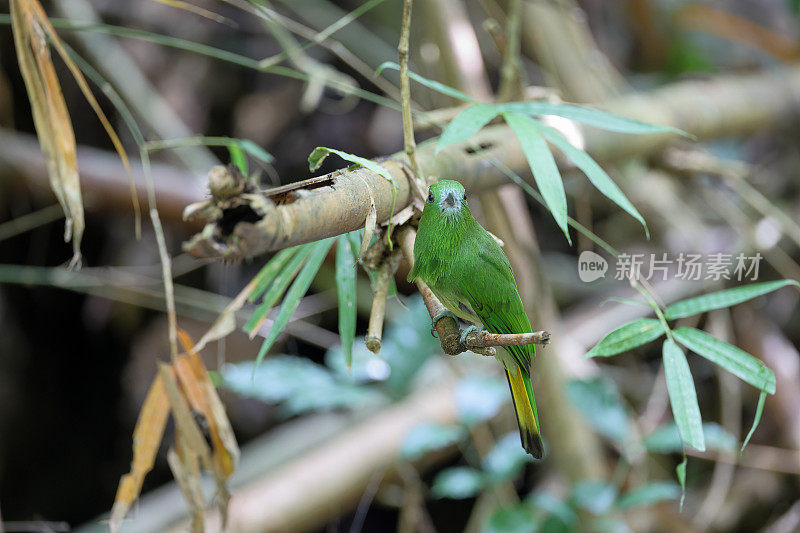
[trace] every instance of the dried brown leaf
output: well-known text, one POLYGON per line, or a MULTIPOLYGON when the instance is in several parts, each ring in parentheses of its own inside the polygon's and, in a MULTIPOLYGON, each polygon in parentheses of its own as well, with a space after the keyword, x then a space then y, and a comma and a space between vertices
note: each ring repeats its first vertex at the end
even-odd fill
POLYGON ((204 502, 201 481, 198 455, 186 445, 185 439, 178 438, 176 444, 178 449, 172 448, 168 449, 167 460, 175 480, 183 495, 192 516, 192 532, 200 532, 204 531, 204 502))
POLYGON ((23 77, 30 102, 35 126, 45 160, 52 189, 65 213, 65 241, 73 240, 73 256, 70 267, 79 267, 81 260, 80 245, 84 229, 84 213, 77 166, 75 138, 68 111, 54 68, 45 36, 47 21, 46 16, 42 17, 43 11, 37 0, 11 0, 12 31, 20 70, 23 77))
MULTIPOLYGON (((194 348, 195 351, 200 351, 210 342, 218 340, 228 335, 236 329, 236 313, 244 304, 256 285, 257 279, 254 277, 245 287, 226 307, 208 331, 203 335, 194 348)), ((181 337, 184 348, 188 354, 189 348, 181 337)), ((188 345, 191 348, 191 340, 188 345)))
POLYGON ((364 232, 358 257, 359 261, 361 259, 368 248, 375 231, 377 222, 377 212, 375 203, 372 195, 370 192, 370 209, 365 221, 365 225, 364 232))
POLYGON ((179 333, 179 338, 185 351, 189 354, 177 359, 187 362, 194 376, 195 384, 201 389, 203 394, 202 411, 209 425, 209 429, 214 450, 214 465, 218 480, 224 482, 234 471, 240 455, 240 451, 230 423, 216 389, 210 379, 206 368, 196 349, 192 348, 192 342, 188 335, 182 329, 179 333))
POLYGON ((176 433, 179 438, 184 438, 188 448, 197 453, 204 468, 212 471, 211 451, 193 415, 189 404, 177 381, 174 369, 169 364, 159 363, 159 374, 164 384, 164 388, 168 397, 176 427, 176 433))
POLYGON ((152 384, 140 412, 133 434, 133 456, 130 473, 123 476, 120 481, 111 514, 109 525, 112 532, 117 531, 128 511, 140 492, 143 480, 146 474, 152 469, 156 455, 164 433, 169 412, 169 401, 161 378, 157 375, 152 384))

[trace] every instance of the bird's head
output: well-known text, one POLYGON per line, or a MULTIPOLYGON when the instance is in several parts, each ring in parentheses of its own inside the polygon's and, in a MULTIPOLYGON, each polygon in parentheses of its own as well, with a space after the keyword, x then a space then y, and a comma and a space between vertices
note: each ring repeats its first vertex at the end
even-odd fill
POLYGON ((466 196, 465 189, 459 182, 451 180, 440 180, 430 186, 425 209, 434 209, 440 214, 446 217, 450 217, 469 212, 466 196))

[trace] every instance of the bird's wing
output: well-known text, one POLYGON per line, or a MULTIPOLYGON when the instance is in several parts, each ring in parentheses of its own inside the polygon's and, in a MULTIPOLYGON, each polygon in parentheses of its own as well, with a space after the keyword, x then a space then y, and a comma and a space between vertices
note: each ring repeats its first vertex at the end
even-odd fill
MULTIPOLYGON (((531 326, 518 293, 512 270, 507 258, 497 243, 487 234, 489 241, 484 241, 475 252, 475 256, 470 259, 475 263, 467 279, 462 280, 461 287, 471 307, 481 320, 488 332, 504 334, 530 332, 531 326)), ((528 374, 532 355, 536 352, 533 345, 511 346, 506 348, 523 370, 528 374)))

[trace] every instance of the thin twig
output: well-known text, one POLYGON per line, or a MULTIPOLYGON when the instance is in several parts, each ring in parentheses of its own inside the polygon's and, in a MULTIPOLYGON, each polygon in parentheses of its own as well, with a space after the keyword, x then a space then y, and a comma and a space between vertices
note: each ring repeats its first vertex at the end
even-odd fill
POLYGON ((485 331, 472 331, 466 334, 464 344, 471 349, 480 347, 503 346, 515 346, 533 344, 537 344, 544 345, 549 343, 550 337, 549 331, 542 331, 508 334, 498 334, 485 331))
POLYGON ((419 181, 422 177, 415 155, 416 143, 415 143, 410 101, 410 85, 408 71, 409 40, 412 5, 412 0, 404 0, 401 28, 401 35, 398 48, 398 54, 400 73, 404 144, 404 149, 412 168, 414 176, 410 181, 412 188, 418 197, 424 201, 426 194, 419 181))
POLYGON ((508 101, 516 97, 520 91, 520 36, 522 4, 521 0, 509 0, 508 5, 508 13, 506 23, 506 33, 505 46, 503 52, 503 61, 500 72, 501 78, 498 93, 498 101, 508 101))

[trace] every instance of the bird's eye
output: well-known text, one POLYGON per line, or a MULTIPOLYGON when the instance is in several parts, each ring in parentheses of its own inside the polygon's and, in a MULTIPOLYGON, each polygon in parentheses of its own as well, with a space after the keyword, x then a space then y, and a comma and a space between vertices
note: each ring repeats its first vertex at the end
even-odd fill
POLYGON ((462 197, 462 201, 466 201, 466 193, 464 193, 462 197))
POLYGON ((428 202, 433 203, 434 201, 434 197, 432 193, 429 193, 428 198, 428 202))

